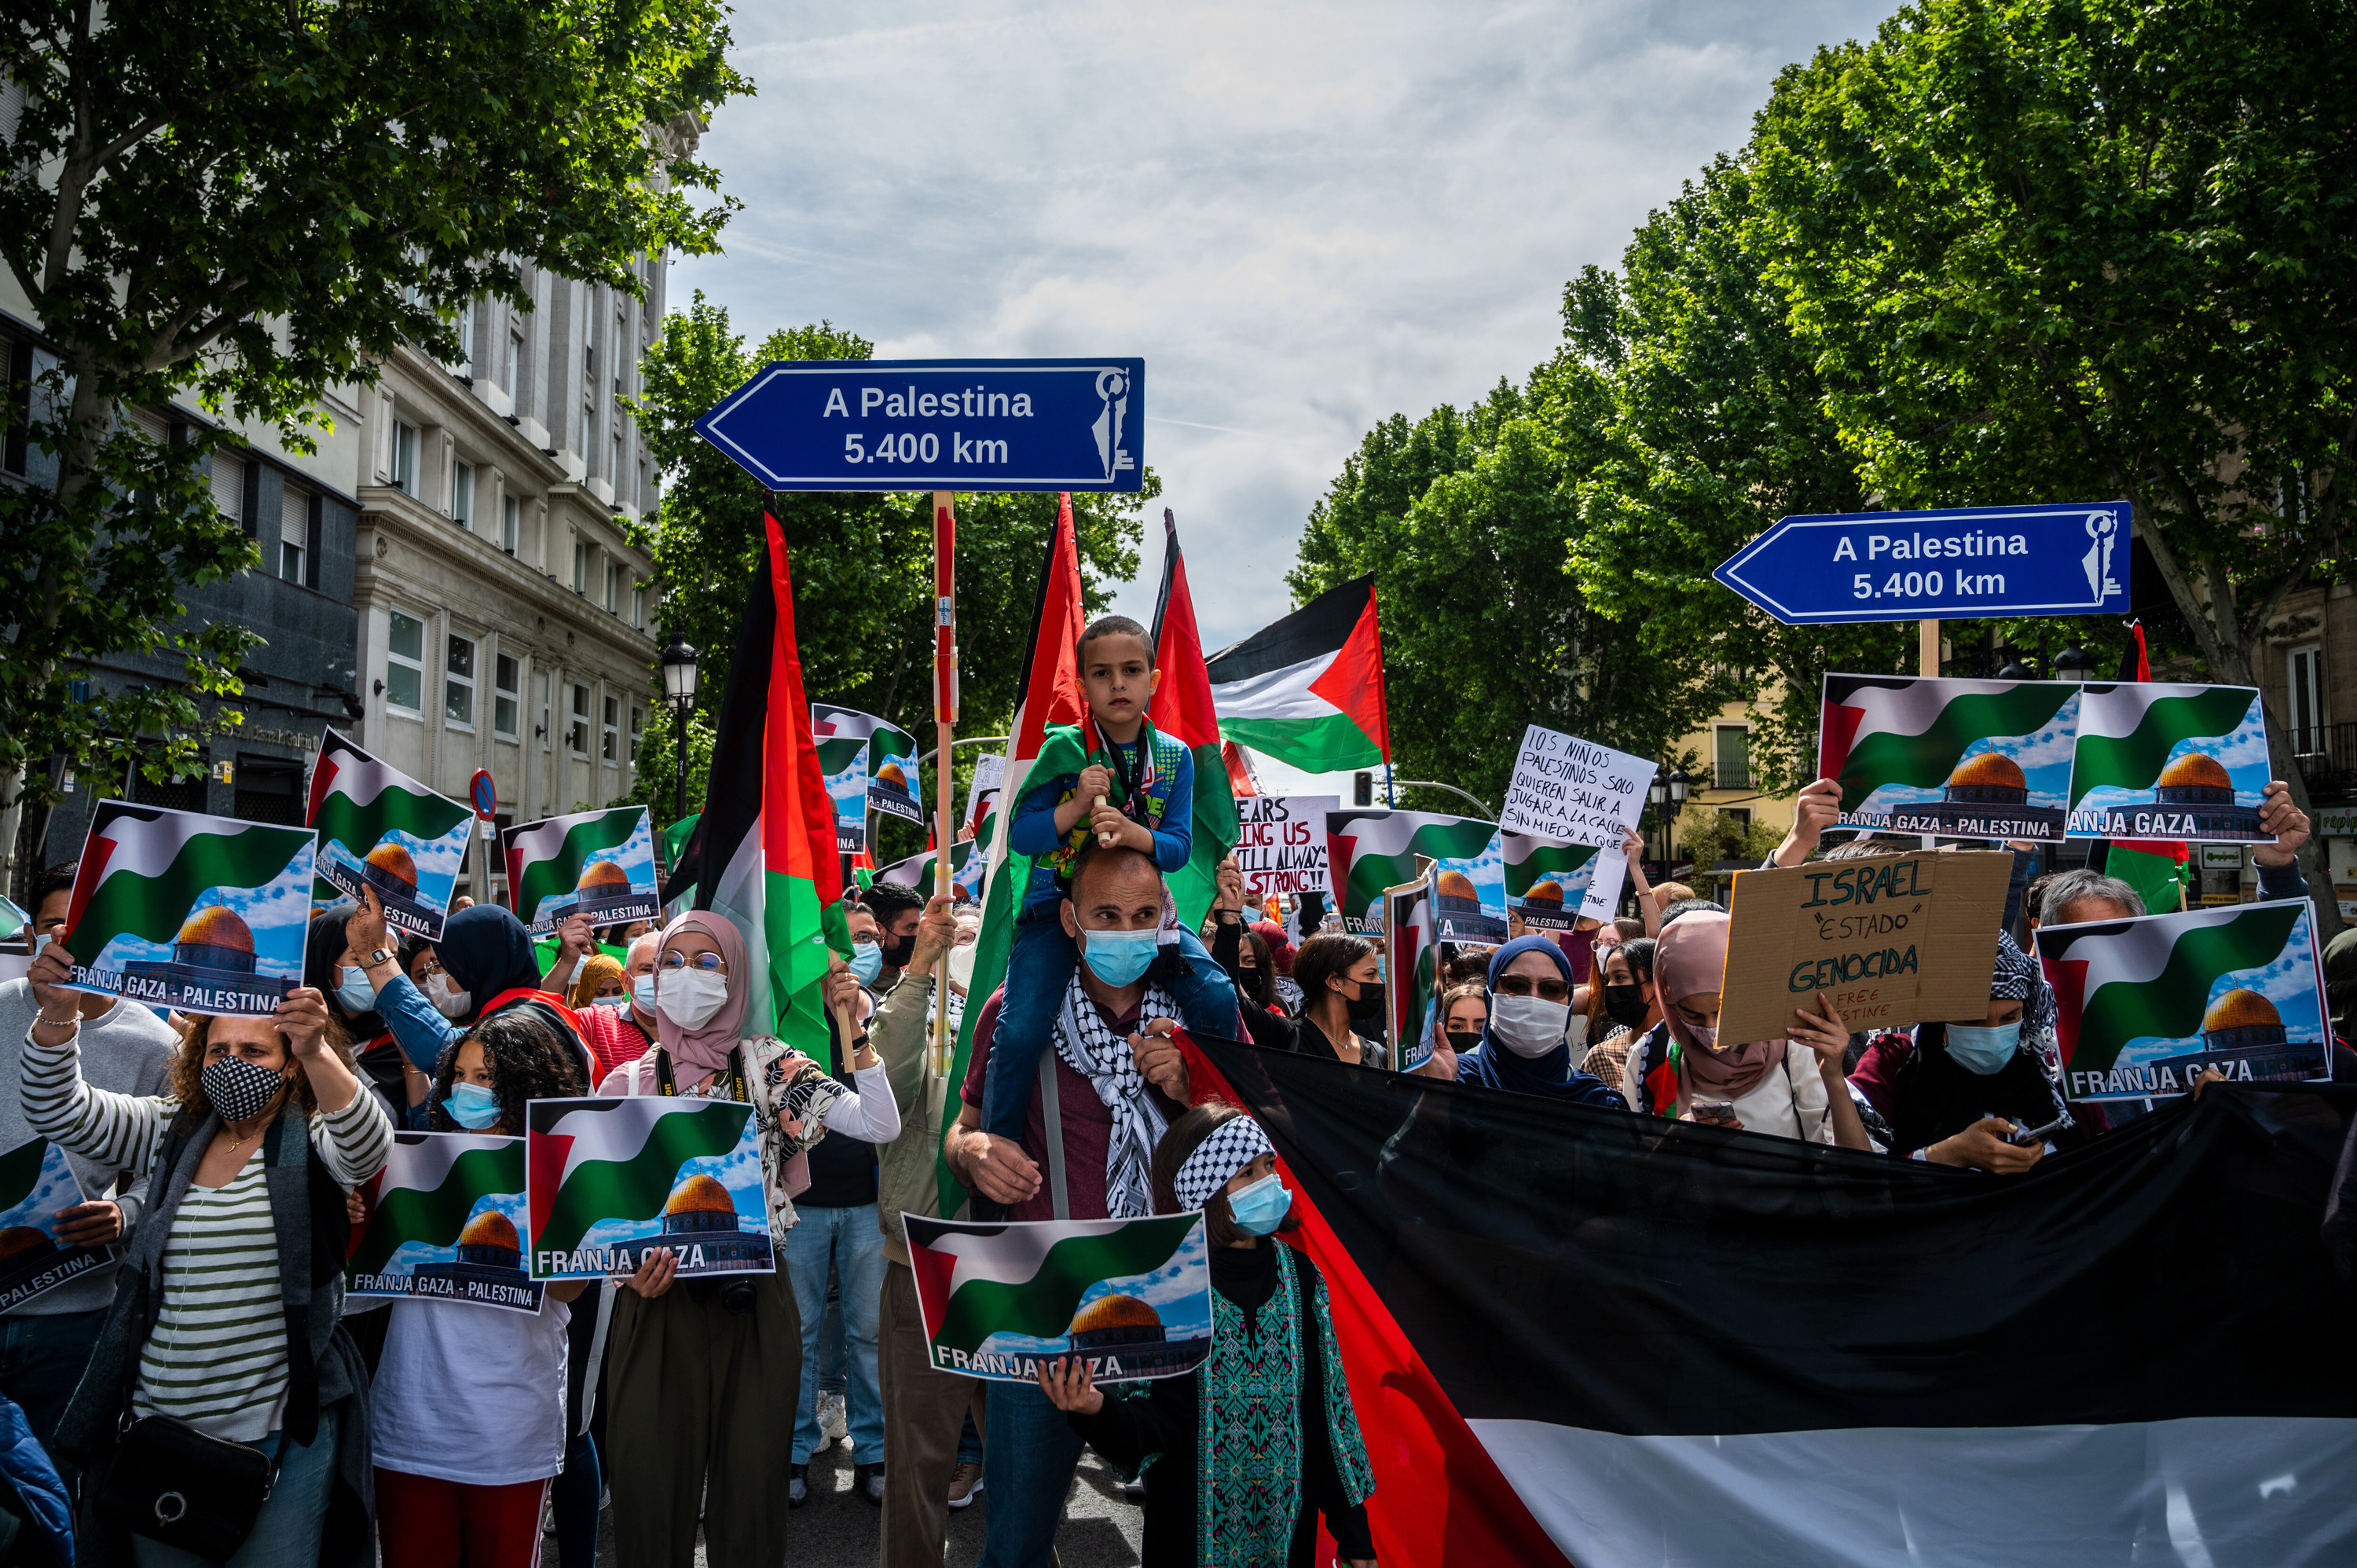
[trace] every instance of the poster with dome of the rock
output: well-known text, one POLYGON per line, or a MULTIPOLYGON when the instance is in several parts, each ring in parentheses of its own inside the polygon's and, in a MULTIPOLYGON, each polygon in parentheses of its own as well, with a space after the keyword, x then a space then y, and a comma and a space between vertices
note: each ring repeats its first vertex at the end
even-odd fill
POLYGON ((352 1234, 344 1278, 347 1295, 443 1301, 507 1311, 537 1313, 543 1290, 525 1271, 522 1240, 526 1221, 526 1140, 520 1136, 457 1133, 397 1132, 384 1169, 359 1189, 363 1216, 352 1234))
POLYGON ((586 914, 597 928, 658 918, 662 909, 649 812, 645 807, 620 807, 555 817, 512 827, 501 834, 512 909, 534 935, 549 932, 576 913, 586 914))
POLYGON ((318 838, 317 874, 324 896, 361 899, 364 888, 380 898, 389 929, 438 941, 468 843, 474 813, 360 748, 330 727, 325 736, 311 775, 307 822, 318 838))
POLYGON ((2257 688, 2165 682, 2088 683, 2080 701, 2067 836, 2237 843, 2272 842, 2260 824, 2260 810, 2270 770, 2263 706, 2257 688))
POLYGON ((1863 675, 1829 673, 1824 678, 1818 776, 1841 785, 1839 826, 1882 832, 1995 840, 2057 841, 2063 837, 2083 689, 2077 682, 1863 675))
POLYGON ((192 1015, 256 1016, 272 1015, 287 993, 301 983, 316 863, 311 831, 111 800, 99 803, 80 856, 62 946, 72 963, 72 988, 192 1015))
POLYGON ((757 1124, 748 1101, 651 1094, 533 1101, 526 1108, 527 1273, 543 1281, 631 1273, 653 1249, 670 1250, 680 1277, 773 1273, 772 1232, 757 1124))
POLYGON ((2066 1093, 2074 1101, 2136 1101, 2182 1096, 2210 1069, 2232 1082, 2320 1080, 2331 1078, 2331 1035, 2312 909, 2305 898, 2040 929, 2038 952, 2057 1002, 2056 1041, 2066 1093))

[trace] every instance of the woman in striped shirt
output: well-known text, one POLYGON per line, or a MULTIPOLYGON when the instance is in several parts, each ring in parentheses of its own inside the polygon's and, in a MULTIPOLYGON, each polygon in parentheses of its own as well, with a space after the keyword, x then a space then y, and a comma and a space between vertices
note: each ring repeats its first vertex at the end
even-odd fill
MULTIPOLYGON (((248 1540, 230 1562, 241 1568, 372 1558, 366 1372, 339 1320, 347 1228, 343 1192, 381 1170, 393 1143, 390 1120, 330 1036, 324 997, 311 987, 293 989, 274 1017, 198 1017, 173 1064, 168 1095, 138 1098, 91 1088, 79 1073, 77 1011, 63 949, 52 944, 28 974, 38 1009, 22 1049, 23 1104, 34 1130, 76 1154, 150 1179, 145 1218, 133 1237, 106 1329, 59 1432, 59 1444, 97 1474, 124 1414, 175 1416, 211 1436, 256 1447, 279 1462, 277 1479, 248 1540)), ((102 1563, 134 1555, 143 1568, 192 1564, 200 1560, 141 1536, 125 1545, 110 1520, 83 1520, 84 1562, 102 1563)))

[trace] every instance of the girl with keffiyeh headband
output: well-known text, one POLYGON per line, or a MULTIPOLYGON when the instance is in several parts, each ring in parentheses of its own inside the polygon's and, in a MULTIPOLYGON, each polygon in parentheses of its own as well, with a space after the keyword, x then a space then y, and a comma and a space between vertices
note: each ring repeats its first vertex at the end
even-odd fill
POLYGON ((1274 1239, 1299 1223, 1264 1129, 1238 1108, 1212 1102, 1178 1118, 1154 1155, 1153 1184, 1157 1212, 1204 1211, 1213 1290, 1213 1328, 1210 1356, 1195 1371, 1109 1392, 1095 1387, 1083 1359, 1042 1364, 1040 1384, 1077 1433, 1125 1475, 1143 1475, 1146 1489, 1142 1568, 1311 1568, 1320 1517, 1352 1568, 1372 1568, 1374 1552, 1363 1507, 1374 1483, 1339 1354, 1324 1281, 1305 1254, 1274 1239))

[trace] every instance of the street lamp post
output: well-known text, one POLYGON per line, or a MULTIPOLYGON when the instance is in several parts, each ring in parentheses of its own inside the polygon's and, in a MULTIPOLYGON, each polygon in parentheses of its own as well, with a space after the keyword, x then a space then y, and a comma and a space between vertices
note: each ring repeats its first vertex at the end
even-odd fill
POLYGON ((1663 835, 1663 853, 1657 859, 1658 880, 1666 880, 1667 843, 1667 817, 1666 811, 1669 790, 1667 775, 1657 768, 1648 791, 1650 802, 1653 810, 1656 825, 1663 835))
POLYGON ((661 656, 665 697, 673 711, 673 735, 677 766, 674 821, 684 817, 687 768, 687 722, 696 696, 699 672, 697 653, 684 640, 676 637, 661 656))
POLYGON ((1681 767, 1669 773, 1666 785, 1671 811, 1663 823, 1663 850, 1662 880, 1666 881, 1670 875, 1670 859, 1674 850, 1672 825, 1689 798, 1693 779, 1681 767))

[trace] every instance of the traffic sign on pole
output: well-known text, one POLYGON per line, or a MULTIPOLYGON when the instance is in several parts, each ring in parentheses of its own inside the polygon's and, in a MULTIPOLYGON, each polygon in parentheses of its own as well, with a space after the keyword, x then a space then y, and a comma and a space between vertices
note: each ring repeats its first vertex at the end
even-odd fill
POLYGON ((1142 488, 1143 360, 1118 359, 833 360, 772 362, 695 422, 696 432, 772 491, 979 490, 984 491, 1137 491, 1142 488))
POLYGON ((1786 624, 1984 618, 1996 616, 2125 614, 2128 608, 2127 567, 2130 509, 2126 501, 1784 517, 1715 570, 1714 578, 1786 624))
POLYGON ((492 821, 496 814, 496 793, 494 777, 487 770, 479 769, 473 774, 469 786, 470 801, 478 818, 486 822, 492 821))

